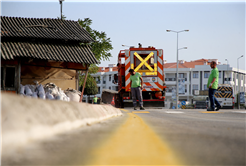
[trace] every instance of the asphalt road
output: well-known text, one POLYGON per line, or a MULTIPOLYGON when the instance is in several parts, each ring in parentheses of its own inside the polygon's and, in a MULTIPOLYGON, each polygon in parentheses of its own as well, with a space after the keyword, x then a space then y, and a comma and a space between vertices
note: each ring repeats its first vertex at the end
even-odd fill
POLYGON ((28 146, 20 148, 17 153, 15 153, 11 156, 4 156, 4 149, 2 149, 2 165, 103 165, 209 165, 213 166, 222 165, 242 166, 246 165, 246 153, 245 110, 222 110, 218 112, 208 112, 205 110, 176 110, 150 109, 133 111, 132 109, 126 109, 121 111, 123 112, 123 116, 107 120, 101 123, 81 128, 37 142, 31 142, 28 146))

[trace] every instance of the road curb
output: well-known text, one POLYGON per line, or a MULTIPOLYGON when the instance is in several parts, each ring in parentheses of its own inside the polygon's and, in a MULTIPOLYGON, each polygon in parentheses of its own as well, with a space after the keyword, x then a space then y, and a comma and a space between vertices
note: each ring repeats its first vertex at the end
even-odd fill
POLYGON ((46 100, 23 97, 18 95, 12 94, 1 93, 2 119, 2 145, 3 153, 8 153, 12 154, 15 149, 28 143, 34 141, 42 139, 47 138, 56 134, 63 133, 72 129, 97 123, 112 117, 121 116, 122 112, 118 109, 110 105, 94 105, 85 103, 69 102, 53 100, 46 100))

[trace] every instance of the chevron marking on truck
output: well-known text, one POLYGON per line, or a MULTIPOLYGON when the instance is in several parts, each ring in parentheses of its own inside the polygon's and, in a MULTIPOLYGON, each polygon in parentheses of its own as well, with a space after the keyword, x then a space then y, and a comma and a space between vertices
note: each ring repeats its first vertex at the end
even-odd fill
POLYGON ((145 62, 147 61, 152 57, 154 53, 152 52, 143 60, 136 51, 134 54, 141 62, 135 69, 134 71, 136 72, 144 65, 151 71, 153 71, 153 67, 152 69, 151 66, 147 63, 145 62))
POLYGON ((131 62, 131 60, 130 55, 125 57, 125 91, 130 91, 130 86, 131 88, 130 81, 130 73, 128 72, 130 68, 135 70, 133 71, 138 72, 139 72, 142 76, 144 71, 145 72, 145 76, 150 76, 148 77, 154 76, 152 77, 156 79, 156 83, 155 81, 151 82, 144 82, 143 85, 144 86, 143 91, 162 91, 163 89, 163 66, 163 58, 162 51, 158 51, 159 55, 157 57, 157 63, 154 63, 154 70, 147 62, 154 54, 154 52, 150 52, 146 58, 144 59, 136 52, 133 53, 133 55, 137 57, 140 61, 141 63, 134 69, 134 63, 135 62, 131 62), (144 64, 148 69, 149 70, 143 71, 144 70, 139 70, 144 64))
POLYGON ((215 94, 215 97, 218 98, 232 98, 233 97, 232 94, 232 88, 230 87, 219 87, 215 94))

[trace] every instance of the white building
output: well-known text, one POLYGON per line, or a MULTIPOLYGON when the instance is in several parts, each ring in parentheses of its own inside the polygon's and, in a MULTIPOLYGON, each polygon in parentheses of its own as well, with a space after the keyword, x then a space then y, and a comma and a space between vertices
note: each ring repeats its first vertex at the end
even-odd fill
MULTIPOLYGON (((219 71, 219 84, 229 84, 233 86, 234 95, 239 92, 239 86, 240 88, 240 92, 246 92, 246 70, 240 70, 238 72, 237 68, 232 67, 228 64, 220 64, 217 59, 200 59, 193 61, 187 62, 183 60, 179 60, 179 78, 182 78, 184 81, 182 94, 179 94, 179 101, 192 101, 194 94, 194 90, 205 91, 207 90, 207 82, 211 71, 210 62, 213 60, 218 63, 217 67, 219 71)), ((97 81, 98 91, 97 97, 101 97, 102 89, 109 89, 118 91, 118 67, 114 64, 109 64, 108 67, 101 67, 98 73, 93 75, 97 81)), ((166 101, 171 101, 174 89, 176 92, 176 63, 168 63, 164 60, 164 65, 165 83, 167 87, 166 92, 166 101)))
MULTIPOLYGON (((194 61, 188 62, 181 60, 179 62, 179 78, 183 78, 184 82, 184 93, 179 94, 179 100, 189 101, 193 98, 195 90, 203 91, 207 91, 207 82, 211 71, 210 62, 213 60, 201 59, 194 61)), ((217 67, 219 71, 219 84, 229 84, 233 86, 234 95, 239 92, 239 86, 240 88, 240 92, 246 92, 246 70, 239 70, 239 73, 237 69, 229 66, 231 65, 224 64, 220 64, 217 59, 215 60, 218 64, 217 67)), ((166 101, 172 101, 173 90, 177 91, 176 90, 176 63, 168 63, 167 64, 165 60, 164 65, 165 82, 167 87, 166 92, 166 101)))

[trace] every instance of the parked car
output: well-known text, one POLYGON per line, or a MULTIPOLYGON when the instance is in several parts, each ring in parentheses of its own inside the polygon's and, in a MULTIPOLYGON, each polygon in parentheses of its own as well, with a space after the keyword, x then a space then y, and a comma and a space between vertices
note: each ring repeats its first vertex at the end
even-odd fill
POLYGON ((194 107, 196 109, 207 109, 208 108, 208 104, 207 101, 196 101, 194 107))

